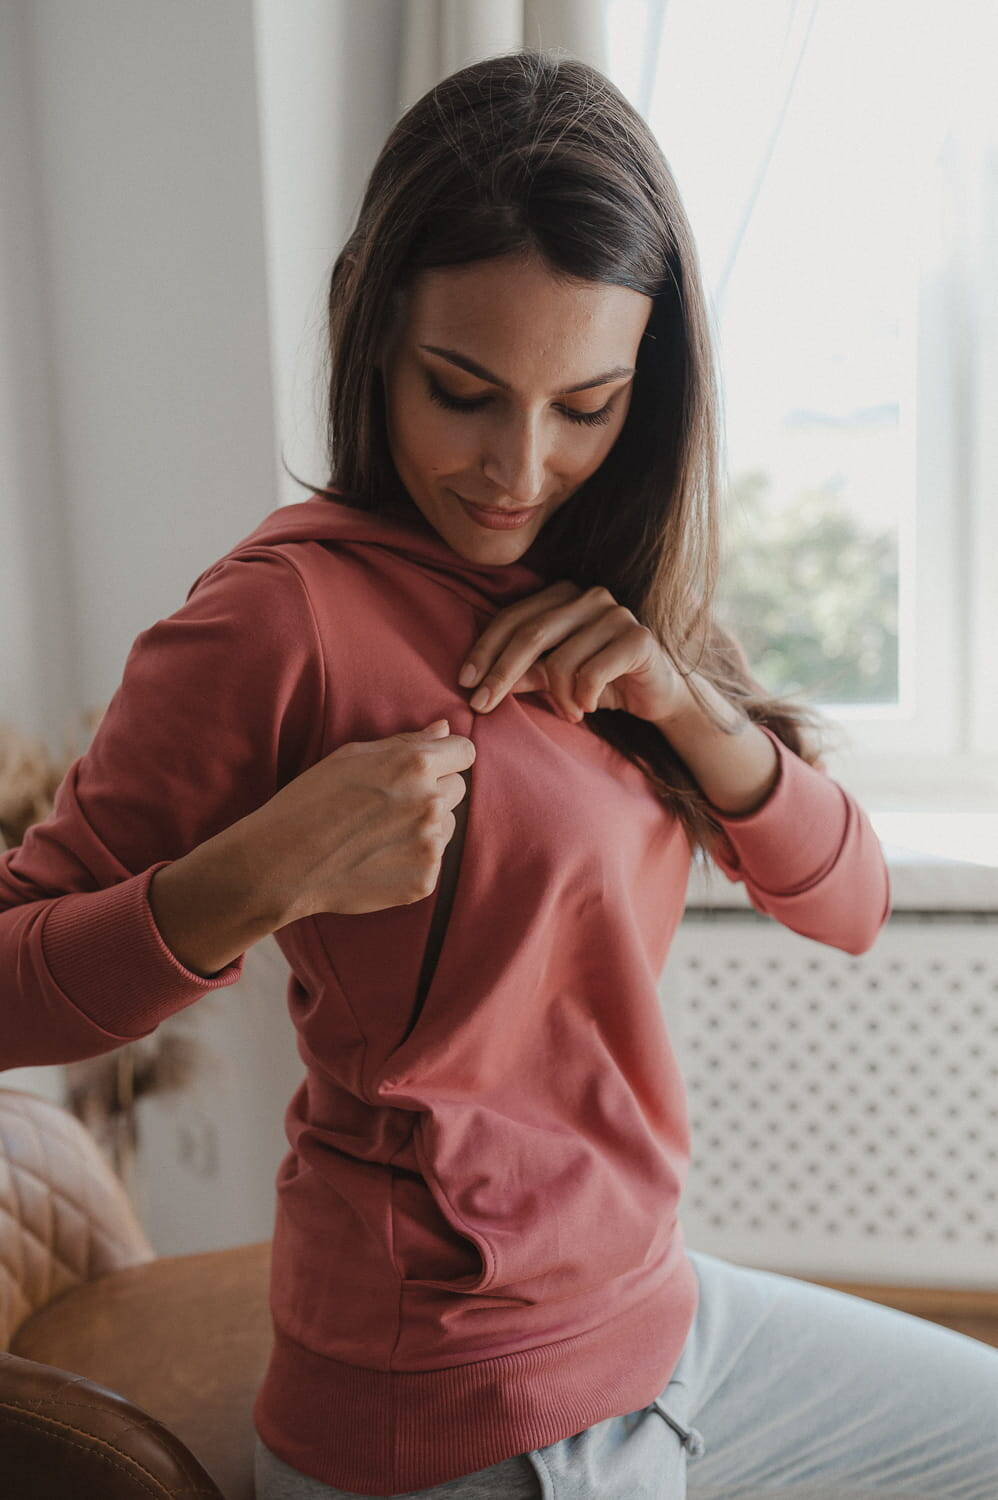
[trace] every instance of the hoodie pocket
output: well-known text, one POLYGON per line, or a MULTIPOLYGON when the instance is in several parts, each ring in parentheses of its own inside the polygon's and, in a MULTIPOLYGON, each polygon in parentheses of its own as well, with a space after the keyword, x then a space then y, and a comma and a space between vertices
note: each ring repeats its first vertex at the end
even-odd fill
POLYGON ((456 1214, 428 1165, 418 1173, 392 1165, 392 1207, 394 1252, 398 1271, 403 1284, 469 1294, 479 1291, 491 1276, 494 1268, 490 1252, 456 1214))

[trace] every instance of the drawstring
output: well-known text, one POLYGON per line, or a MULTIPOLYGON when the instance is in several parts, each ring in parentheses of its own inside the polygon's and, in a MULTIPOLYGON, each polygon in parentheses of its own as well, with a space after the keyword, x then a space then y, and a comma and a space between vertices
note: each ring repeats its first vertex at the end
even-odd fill
POLYGON ((672 1417, 657 1398, 651 1404, 651 1408, 656 1410, 669 1424, 677 1433, 690 1456, 697 1457, 705 1451, 705 1442, 699 1430, 694 1427, 685 1427, 672 1417))

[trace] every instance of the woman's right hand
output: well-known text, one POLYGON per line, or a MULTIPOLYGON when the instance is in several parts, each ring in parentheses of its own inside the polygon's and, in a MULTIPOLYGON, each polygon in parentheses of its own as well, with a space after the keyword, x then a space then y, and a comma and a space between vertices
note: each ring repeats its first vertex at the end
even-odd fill
POLYGON ((293 780, 244 820, 244 832, 252 839, 273 898, 287 922, 323 912, 357 914, 418 902, 435 890, 444 851, 457 827, 452 810, 467 792, 461 772, 472 765, 477 751, 470 738, 450 733, 448 721, 441 719, 419 730, 370 741, 346 743, 293 780))

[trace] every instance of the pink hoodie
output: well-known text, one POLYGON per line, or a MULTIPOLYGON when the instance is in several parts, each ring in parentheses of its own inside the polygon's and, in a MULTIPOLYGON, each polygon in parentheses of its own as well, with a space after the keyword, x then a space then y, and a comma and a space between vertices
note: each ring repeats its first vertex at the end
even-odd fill
MULTIPOLYGON (((338 745, 420 728, 439 716, 476 743, 458 885, 438 960, 421 1007, 414 1002, 436 896, 366 915, 323 914, 288 924, 275 935, 290 967, 286 1002, 307 1074, 285 1110, 288 1149, 277 1172, 271 1291, 275 1344, 253 1411, 258 1434, 284 1461, 328 1484, 367 1495, 431 1487, 649 1404, 669 1381, 694 1316, 698 1291, 678 1217, 690 1146, 684 1093, 657 986, 684 904, 691 848, 639 769, 585 726, 562 721, 543 693, 509 696, 490 715, 476 716, 456 672, 491 615, 550 581, 526 564, 480 565, 464 561, 423 518, 381 519, 318 496, 274 511, 194 582, 183 606, 136 637, 117 690, 87 751, 68 768, 50 816, 0 859, 0 1068, 64 1062, 109 1052, 242 974, 242 956, 209 979, 184 967, 159 937, 146 894, 153 873, 253 810, 338 745)), ((872 946, 892 907, 887 867, 868 818, 853 797, 770 735, 780 755, 779 780, 760 809, 722 820, 731 849, 716 859, 762 912, 811 939, 860 955, 872 946)))

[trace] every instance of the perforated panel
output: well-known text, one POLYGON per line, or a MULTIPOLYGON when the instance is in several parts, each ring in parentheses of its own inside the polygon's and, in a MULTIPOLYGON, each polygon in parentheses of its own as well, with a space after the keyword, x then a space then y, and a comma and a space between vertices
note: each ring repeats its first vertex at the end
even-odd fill
POLYGON ((674 941, 661 986, 663 1008, 686 1082, 692 1128, 692 1158, 681 1217, 688 1245, 695 1249, 793 1274, 959 1286, 998 1287, 998 923, 995 918, 894 914, 872 950, 857 957, 795 934, 772 919, 741 913, 687 912, 674 941))

